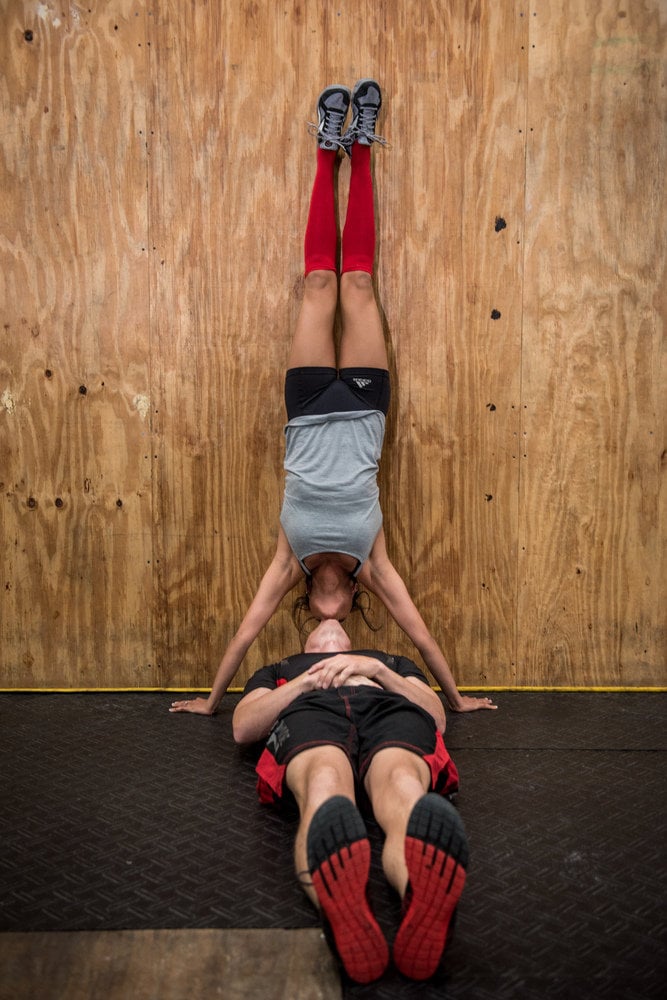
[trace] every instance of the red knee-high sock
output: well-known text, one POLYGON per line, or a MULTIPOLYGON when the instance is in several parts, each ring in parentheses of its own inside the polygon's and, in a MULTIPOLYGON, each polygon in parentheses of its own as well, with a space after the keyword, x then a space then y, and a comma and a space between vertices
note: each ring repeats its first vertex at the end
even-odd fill
POLYGON ((351 172, 349 198, 342 238, 342 273, 357 270, 373 273, 375 250, 375 221, 373 187, 370 165, 372 147, 354 143, 351 156, 351 172))
POLYGON ((312 190, 304 243, 305 273, 307 274, 314 270, 337 270, 337 231, 335 205, 334 176, 337 150, 327 150, 318 148, 316 173, 312 190))

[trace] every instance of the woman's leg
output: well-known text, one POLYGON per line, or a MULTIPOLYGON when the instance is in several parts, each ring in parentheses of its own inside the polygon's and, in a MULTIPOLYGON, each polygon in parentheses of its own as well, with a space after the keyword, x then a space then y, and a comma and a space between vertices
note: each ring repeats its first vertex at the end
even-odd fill
POLYGON ((308 367, 335 367, 334 322, 337 304, 338 286, 336 257, 337 249, 337 230, 335 208, 334 176, 338 150, 318 147, 316 173, 311 196, 304 243, 305 273, 304 295, 295 330, 287 368, 308 367))
POLYGON ((371 147, 356 141, 351 148, 351 173, 349 198, 342 239, 342 271, 340 285, 340 296, 342 327, 339 362, 340 368, 361 367, 388 368, 387 352, 382 322, 375 296, 372 279, 375 251, 375 219, 373 186, 370 165, 371 147))

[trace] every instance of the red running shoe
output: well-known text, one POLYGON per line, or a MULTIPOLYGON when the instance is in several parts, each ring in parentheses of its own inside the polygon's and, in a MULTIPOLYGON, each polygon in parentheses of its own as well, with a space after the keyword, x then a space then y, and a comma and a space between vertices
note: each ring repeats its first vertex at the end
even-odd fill
POLYGON ((398 970, 411 979, 424 980, 432 976, 437 970, 446 946, 452 918, 465 883, 468 860, 468 849, 465 831, 457 810, 445 799, 436 794, 431 793, 418 800, 409 818, 405 842, 405 854, 409 875, 408 885, 403 903, 403 918, 393 946, 393 959, 398 970))
POLYGON ((369 907, 366 895, 370 864, 370 846, 365 826, 360 813, 351 801, 343 796, 334 796, 325 802, 314 815, 307 834, 308 864, 315 890, 338 955, 346 972, 357 983, 368 983, 380 977, 386 969, 389 961, 389 949, 383 933, 369 907))

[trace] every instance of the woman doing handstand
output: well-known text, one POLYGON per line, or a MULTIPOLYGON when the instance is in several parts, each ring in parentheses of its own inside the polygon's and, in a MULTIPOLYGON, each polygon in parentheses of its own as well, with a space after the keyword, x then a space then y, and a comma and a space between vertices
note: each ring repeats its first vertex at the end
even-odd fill
POLYGON ((171 710, 213 714, 252 642, 272 616, 283 598, 305 575, 310 613, 314 618, 343 620, 351 611, 359 583, 374 593, 416 646, 455 712, 495 707, 488 698, 464 697, 459 693, 446 660, 414 604, 403 581, 387 556, 377 478, 390 392, 386 343, 372 282, 375 251, 375 225, 371 151, 374 142, 385 143, 374 131, 381 104, 381 91, 374 79, 358 81, 352 93, 344 86, 330 86, 323 91, 318 99, 317 164, 305 236, 305 289, 289 357, 285 389, 287 414, 284 500, 275 555, 242 622, 224 654, 209 697, 173 703, 171 710), (338 280, 335 193, 335 163, 342 148, 351 158, 350 190, 342 236, 342 261, 338 280), (337 357, 334 338, 334 320, 339 305, 342 325, 337 357), (353 115, 348 129, 342 130, 351 103, 353 115))

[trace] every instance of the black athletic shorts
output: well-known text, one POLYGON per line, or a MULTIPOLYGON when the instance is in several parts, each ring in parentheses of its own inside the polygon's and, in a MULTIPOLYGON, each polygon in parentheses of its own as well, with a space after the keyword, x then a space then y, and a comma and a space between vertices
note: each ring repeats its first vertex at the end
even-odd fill
POLYGON ((288 420, 305 415, 320 415, 336 412, 378 410, 387 415, 390 399, 390 389, 389 372, 385 369, 361 367, 341 369, 339 373, 335 368, 323 367, 302 367, 289 369, 286 374, 285 385, 285 401, 288 420))
POLYGON ((270 731, 265 748, 256 767, 258 776, 257 789, 260 801, 277 803, 283 795, 286 767, 296 755, 311 748, 324 745, 338 746, 346 753, 356 778, 362 783, 375 753, 386 747, 400 747, 413 752, 425 760, 430 769, 432 790, 447 796, 458 790, 458 773, 431 715, 419 706, 398 694, 368 684, 309 692, 296 698, 280 715, 270 731))

